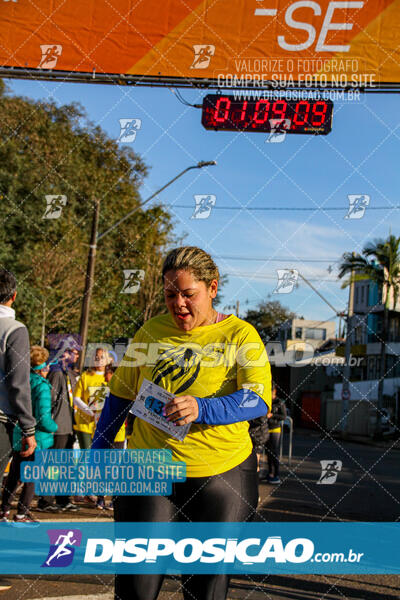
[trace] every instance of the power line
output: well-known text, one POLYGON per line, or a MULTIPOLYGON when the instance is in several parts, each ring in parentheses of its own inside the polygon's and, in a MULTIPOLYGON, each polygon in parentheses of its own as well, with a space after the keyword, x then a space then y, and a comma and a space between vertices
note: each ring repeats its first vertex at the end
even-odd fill
MULTIPOLYGON (((276 276, 262 275, 263 274, 233 273, 225 272, 223 273, 230 277, 234 277, 247 278, 248 280, 257 279, 263 279, 272 280, 276 281, 276 276)), ((329 279, 313 278, 309 278, 309 281, 321 282, 338 283, 338 279, 329 279)))
MULTIPOLYGON (((307 212, 314 211, 349 211, 349 206, 329 207, 290 207, 286 206, 266 207, 257 207, 235 206, 220 206, 214 205, 211 210, 229 210, 252 211, 303 211, 307 212)), ((396 205, 394 206, 368 206, 367 210, 400 210, 400 205, 396 205)), ((176 208, 185 208, 193 210, 194 206, 192 205, 168 204, 163 204, 166 206, 176 208)))
POLYGON ((342 260, 341 257, 337 258, 317 259, 304 258, 298 257, 294 258, 290 257, 275 257, 271 258, 253 257, 226 256, 219 255, 212 255, 215 259, 232 260, 258 261, 263 262, 306 262, 327 263, 331 264, 342 260))

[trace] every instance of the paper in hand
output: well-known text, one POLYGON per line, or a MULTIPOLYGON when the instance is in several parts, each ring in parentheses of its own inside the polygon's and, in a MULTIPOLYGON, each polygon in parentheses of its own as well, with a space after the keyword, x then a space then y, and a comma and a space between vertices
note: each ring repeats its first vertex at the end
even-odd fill
POLYGON ((151 381, 144 379, 137 396, 130 411, 134 415, 146 421, 177 439, 183 441, 189 430, 191 425, 190 423, 182 426, 176 426, 165 417, 162 413, 162 408, 176 396, 151 381))

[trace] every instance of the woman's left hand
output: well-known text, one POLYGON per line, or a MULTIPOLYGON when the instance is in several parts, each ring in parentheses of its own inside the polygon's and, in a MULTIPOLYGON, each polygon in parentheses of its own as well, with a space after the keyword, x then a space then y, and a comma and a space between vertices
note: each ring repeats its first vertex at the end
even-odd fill
POLYGON ((163 412, 164 416, 166 416, 168 420, 172 422, 176 425, 185 425, 194 421, 198 418, 199 413, 198 402, 193 396, 185 395, 187 396, 178 396, 165 405, 163 412))

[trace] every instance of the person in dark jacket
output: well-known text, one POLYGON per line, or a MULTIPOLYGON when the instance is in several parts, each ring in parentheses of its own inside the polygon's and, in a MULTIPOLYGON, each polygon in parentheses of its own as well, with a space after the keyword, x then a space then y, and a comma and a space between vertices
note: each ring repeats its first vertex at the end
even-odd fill
MULTIPOLYGON (((32 406, 33 413, 36 420, 36 436, 37 449, 49 449, 53 444, 53 434, 57 429, 57 425, 51 417, 51 385, 46 379, 49 369, 46 363, 49 353, 45 348, 38 346, 32 346, 30 354, 31 360, 31 368, 30 379, 32 406)), ((22 462, 34 460, 34 453, 26 457, 22 457, 20 453, 22 448, 23 432, 17 423, 13 432, 13 456, 3 495, 0 516, 0 521, 8 521, 12 500, 17 490, 20 479, 20 467, 22 462)), ((25 482, 19 500, 17 512, 14 516, 14 522, 36 522, 29 510, 34 494, 34 482, 25 482)))
POLYGON ((26 458, 34 452, 36 444, 35 439, 35 420, 32 414, 29 380, 30 364, 29 336, 26 326, 15 319, 15 312, 12 305, 16 298, 16 279, 10 271, 2 268, 0 272, 0 488, 4 473, 12 453, 12 437, 15 424, 18 424, 23 433, 21 456, 26 458))
POLYGON ((262 455, 268 439, 269 434, 268 421, 267 416, 263 416, 256 419, 249 421, 249 433, 253 443, 253 446, 257 456, 257 469, 261 478, 262 476, 262 472, 260 472, 260 463, 262 455))
MULTIPOLYGON (((71 352, 68 348, 63 354, 53 369, 49 371, 48 379, 52 387, 52 417, 58 427, 57 431, 54 435, 54 441, 51 449, 72 449, 74 440, 73 425, 73 392, 76 382, 76 376, 70 367, 76 361, 71 357, 71 352)), ((37 510, 44 512, 61 512, 71 511, 75 512, 79 510, 78 506, 71 502, 70 496, 57 496, 56 502, 54 496, 47 496, 45 497, 40 497, 38 501, 37 510)))
POLYGON ((279 459, 280 451, 280 439, 282 431, 282 422, 286 419, 287 413, 284 402, 278 399, 276 385, 273 383, 272 392, 272 404, 270 412, 267 414, 269 434, 266 446, 268 461, 268 474, 266 478, 267 482, 271 484, 279 484, 281 481, 279 477, 279 471, 280 463, 279 459))

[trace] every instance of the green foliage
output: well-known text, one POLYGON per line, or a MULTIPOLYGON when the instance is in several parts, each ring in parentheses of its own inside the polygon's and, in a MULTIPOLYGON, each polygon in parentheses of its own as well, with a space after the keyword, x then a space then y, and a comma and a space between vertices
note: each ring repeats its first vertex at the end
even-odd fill
POLYGON ((293 312, 276 300, 270 300, 268 301, 262 302, 258 305, 257 310, 249 310, 245 316, 245 320, 251 323, 257 330, 264 343, 270 340, 275 340, 280 328, 285 322, 299 316, 293 312))
MULTIPOLYGON (((385 300, 384 301, 386 309, 395 308, 399 297, 400 277, 400 238, 390 234, 386 240, 380 239, 367 243, 363 249, 362 254, 352 253, 347 252, 343 254, 343 260, 339 268, 339 278, 349 275, 353 272, 353 280, 356 281, 364 279, 370 279, 375 282, 384 293, 385 300)), ((343 287, 350 284, 350 279, 344 282, 343 287)))
POLYGON ((78 103, 59 107, 52 102, 42 103, 25 98, 8 96, 0 91, 0 190, 1 202, 0 263, 15 273, 19 282, 16 308, 20 319, 28 325, 32 341, 40 340, 43 315, 46 315, 46 331, 78 331, 93 210, 93 197, 101 200, 99 233, 136 207, 138 211, 99 243, 89 328, 89 341, 107 340, 120 335, 132 335, 142 321, 161 309, 161 284, 159 267, 166 248, 174 242, 171 216, 160 206, 140 210, 139 188, 148 171, 140 156, 129 148, 121 146, 98 127, 89 122, 78 103), (144 269, 145 277, 137 294, 122 294, 123 269, 144 269), (67 203, 58 219, 43 218, 46 206, 45 195, 66 195, 67 203))

